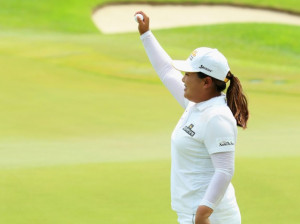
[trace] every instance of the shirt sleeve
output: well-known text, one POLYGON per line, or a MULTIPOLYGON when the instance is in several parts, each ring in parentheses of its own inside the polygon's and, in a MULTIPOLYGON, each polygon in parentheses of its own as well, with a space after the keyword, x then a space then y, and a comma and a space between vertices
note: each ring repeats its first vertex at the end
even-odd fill
POLYGON ((204 197, 201 201, 199 205, 204 205, 214 210, 219 203, 222 199, 231 181, 234 171, 234 152, 230 151, 232 152, 224 152, 212 154, 211 157, 215 170, 215 172, 213 176, 205 193, 204 197))
POLYGON ((204 139, 204 143, 207 149, 209 154, 217 153, 222 152, 234 151, 235 149, 236 137, 236 125, 232 123, 231 122, 230 120, 225 117, 218 115, 219 116, 215 116, 208 121, 207 125, 204 139))
POLYGON ((184 85, 182 81, 182 74, 172 66, 172 60, 168 54, 164 50, 154 36, 151 31, 148 31, 140 37, 142 41, 147 54, 150 61, 156 72, 163 83, 183 108, 187 108, 188 100, 184 98, 184 85))

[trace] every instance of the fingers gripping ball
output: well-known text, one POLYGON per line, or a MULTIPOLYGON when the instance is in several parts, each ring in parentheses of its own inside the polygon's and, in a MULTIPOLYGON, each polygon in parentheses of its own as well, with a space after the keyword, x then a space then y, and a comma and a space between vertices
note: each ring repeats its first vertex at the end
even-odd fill
POLYGON ((143 22, 144 18, 142 14, 136 14, 134 17, 135 20, 138 24, 138 16, 143 22))

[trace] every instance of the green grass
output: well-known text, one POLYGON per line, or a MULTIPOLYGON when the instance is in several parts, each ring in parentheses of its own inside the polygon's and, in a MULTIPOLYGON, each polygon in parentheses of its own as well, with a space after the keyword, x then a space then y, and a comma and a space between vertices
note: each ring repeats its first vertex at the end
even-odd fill
POLYGON ((299 200, 299 196, 295 193, 300 186, 299 178, 297 178, 300 168, 299 157, 289 157, 285 158, 264 158, 260 159, 248 158, 238 158, 236 164, 236 172, 232 182, 236 187, 236 194, 239 201, 239 205, 243 216, 242 219, 243 223, 284 223, 286 222, 295 224, 299 222, 300 215, 297 211, 297 200, 299 200))
MULTIPOLYGON (((97 136, 99 132, 107 134, 129 132, 131 129, 145 131, 152 127, 154 130, 164 132, 165 128, 171 129, 170 121, 175 122, 181 112, 180 108, 160 83, 149 63, 137 34, 109 35, 83 35, 47 34, 31 33, 21 36, 17 33, 1 33, 1 67, 4 72, 1 85, 4 109, 0 112, 4 129, 0 130, 1 138, 20 135, 30 137, 45 136, 82 137, 86 134, 97 136), (156 110, 164 105, 169 100, 171 107, 166 111, 156 110), (138 106, 142 109, 132 113, 133 108, 138 106), (170 112, 176 110, 175 114, 170 112)), ((297 63, 300 59, 300 50, 293 40, 300 38, 300 28, 291 26, 273 25, 236 24, 228 25, 208 26, 161 31, 157 32, 157 37, 173 58, 185 58, 192 50, 200 45, 216 47, 226 55, 231 63, 231 69, 241 80, 250 97, 250 105, 253 109, 251 115, 256 116, 256 106, 261 100, 261 106, 275 97, 280 103, 264 109, 267 114, 272 113, 271 119, 281 119, 282 114, 286 114, 292 106, 294 111, 290 111, 288 121, 293 123, 299 112, 298 104, 293 105, 299 96, 299 67, 297 63), (229 29, 236 31, 233 37, 225 32, 229 29), (251 94, 255 94, 256 101, 252 100, 251 94), (281 43, 272 48, 275 42, 281 43), (268 41, 275 36, 276 40, 268 41), (260 80, 259 84, 252 80, 260 80), (288 105, 282 108, 282 103, 288 105), (215 37, 222 36, 222 40, 215 37), (285 102, 286 97, 291 100, 285 102)))
POLYGON ((52 168, 16 170, 5 171, 5 174, 1 173, 1 186, 5 185, 7 191, 0 193, 4 195, 9 195, 9 197, 1 197, 5 210, 2 208, 3 214, 0 218, 1 223, 95 223, 140 223, 142 219, 144 223, 162 222, 167 223, 175 217, 169 208, 170 204, 169 191, 169 162, 162 161, 160 162, 149 162, 95 164, 76 166, 60 166, 52 168), (18 216, 14 215, 17 211, 18 216))
MULTIPOLYGON (((112 35, 100 35, 90 20, 91 9, 100 2, 94 0, 82 1, 29 1, 3 0, 0 4, 0 90, 0 127, 0 223, 10 224, 109 223, 176 223, 176 215, 170 208, 169 176, 170 168, 170 134, 182 112, 180 107, 160 83, 149 63, 137 33, 112 35)), ((175 60, 186 58, 194 48, 201 46, 216 47, 225 54, 230 63, 231 69, 240 79, 249 98, 251 117, 246 132, 240 129, 236 155, 236 172, 233 180, 244 224, 261 223, 283 224, 281 223, 297 224, 300 218, 296 210, 300 196, 296 193, 300 186, 298 175, 300 158, 298 137, 300 122, 299 88, 300 28, 296 26, 261 24, 228 24, 224 25, 193 27, 153 31, 163 46, 175 60)), ((246 1, 227 1, 300 11, 298 1, 246 1)))
MULTIPOLYGON (((36 169, 8 170, 0 171, 1 178, 0 182, 2 187, 1 194, 1 212, 0 223, 24 224, 31 223, 56 224, 72 223, 76 224, 89 223, 119 223, 123 224, 132 223, 176 223, 176 215, 170 210, 169 183, 170 161, 158 161, 119 163, 106 163, 66 166, 49 167, 36 169)), ((299 178, 295 178, 298 174, 300 158, 267 158, 263 159, 237 158, 236 173, 233 180, 236 187, 236 192, 243 217, 243 223, 286 223, 297 224, 300 217, 296 209, 300 198, 296 193, 300 186, 299 178)))
MULTIPOLYGON (((149 63, 137 34, 108 35, 26 32, 12 31, 0 32, 1 101, 0 120, 1 125, 0 164, 1 194, 0 223, 112 223, 169 223, 176 223, 176 215, 171 211, 169 193, 169 162, 170 134, 183 110, 160 83, 149 63)), ((299 102, 299 46, 293 41, 300 38, 299 27, 265 24, 229 24, 223 25, 196 27, 154 31, 157 37, 173 58, 184 58, 198 45, 218 47, 228 57, 232 70, 241 80, 249 98, 251 115, 247 131, 240 130, 237 149, 237 165, 234 183, 245 224, 255 222, 281 224, 285 221, 296 223, 299 218, 294 210, 284 208, 295 207, 300 198, 294 193, 299 187, 297 173, 299 169, 298 130, 300 123, 298 116, 300 111, 299 102), (234 31, 234 35, 229 34, 228 30, 234 31)))

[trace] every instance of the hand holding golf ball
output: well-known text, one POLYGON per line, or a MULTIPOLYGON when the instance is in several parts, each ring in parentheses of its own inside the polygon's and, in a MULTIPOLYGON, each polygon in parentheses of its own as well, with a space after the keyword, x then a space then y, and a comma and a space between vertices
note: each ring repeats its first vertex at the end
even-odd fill
POLYGON ((138 23, 138 18, 143 21, 144 19, 143 15, 138 13, 138 14, 135 15, 134 18, 137 23, 138 23))
POLYGON ((134 16, 135 21, 138 23, 138 28, 140 35, 141 35, 145 33, 150 30, 149 27, 150 20, 148 16, 142 11, 137 11, 134 16))

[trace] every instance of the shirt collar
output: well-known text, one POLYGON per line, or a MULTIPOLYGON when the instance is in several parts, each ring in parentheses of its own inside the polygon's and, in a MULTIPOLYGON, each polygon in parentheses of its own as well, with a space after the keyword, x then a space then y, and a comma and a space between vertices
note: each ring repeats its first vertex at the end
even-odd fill
POLYGON ((195 106, 198 110, 202 111, 214 105, 226 105, 226 96, 223 92, 221 95, 221 96, 214 97, 206 101, 195 104, 195 106))

